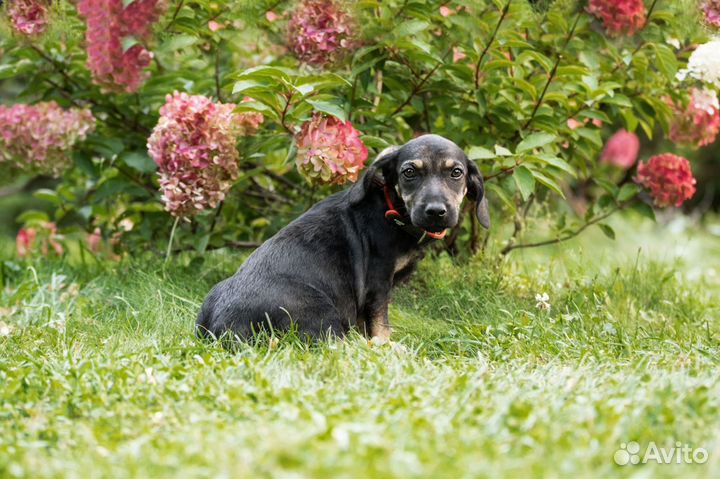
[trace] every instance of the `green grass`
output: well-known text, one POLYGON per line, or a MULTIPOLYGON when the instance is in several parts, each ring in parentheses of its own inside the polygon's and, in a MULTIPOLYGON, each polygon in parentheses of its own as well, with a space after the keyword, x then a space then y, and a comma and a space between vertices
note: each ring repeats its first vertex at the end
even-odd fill
POLYGON ((2 250, 4 286, 0 301, 0 423, 0 477, 430 477, 561 476, 716 477, 720 471, 719 286, 711 258, 718 254, 717 237, 693 225, 662 227, 617 221, 618 243, 600 239, 595 233, 561 247, 514 253, 508 261, 480 260, 455 265, 445 257, 425 260, 413 281, 398 290, 391 312, 395 340, 403 346, 371 346, 359 336, 309 346, 286 337, 230 352, 193 338, 192 328, 197 309, 210 285, 233 272, 242 260, 241 254, 215 253, 203 259, 184 257, 168 264, 143 256, 120 263, 13 260, 9 244, 2 250), (632 440, 671 448, 678 441, 710 452, 706 464, 616 466, 612 456, 621 444, 632 440), (551 311, 536 308, 535 293, 548 292, 551 311))

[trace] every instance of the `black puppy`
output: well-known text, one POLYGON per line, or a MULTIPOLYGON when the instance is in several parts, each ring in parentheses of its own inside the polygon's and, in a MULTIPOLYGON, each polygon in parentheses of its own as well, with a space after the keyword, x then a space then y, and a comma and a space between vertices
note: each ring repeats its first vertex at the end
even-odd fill
POLYGON ((410 274, 421 257, 424 245, 443 236, 445 230, 457 225, 461 200, 466 196, 477 203, 476 211, 480 224, 489 228, 489 217, 482 177, 478 169, 455 143, 436 135, 425 135, 398 147, 390 147, 382 152, 357 183, 350 188, 322 200, 259 247, 233 276, 217 284, 205 299, 197 320, 198 334, 218 337, 228 332, 246 340, 262 329, 286 330, 294 326, 301 335, 315 338, 330 335, 342 336, 352 328, 356 328, 369 337, 389 338, 388 307, 392 286, 410 274))

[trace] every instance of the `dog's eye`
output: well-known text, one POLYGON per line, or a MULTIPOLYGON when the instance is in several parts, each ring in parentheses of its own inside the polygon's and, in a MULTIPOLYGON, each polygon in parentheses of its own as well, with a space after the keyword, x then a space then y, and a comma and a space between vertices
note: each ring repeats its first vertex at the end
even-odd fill
POLYGON ((460 168, 454 168, 451 173, 451 177, 454 178, 458 178, 462 177, 463 174, 463 170, 460 168))
POLYGON ((408 179, 412 179, 415 178, 416 174, 415 170, 412 168, 408 168, 402 171, 403 176, 408 179))

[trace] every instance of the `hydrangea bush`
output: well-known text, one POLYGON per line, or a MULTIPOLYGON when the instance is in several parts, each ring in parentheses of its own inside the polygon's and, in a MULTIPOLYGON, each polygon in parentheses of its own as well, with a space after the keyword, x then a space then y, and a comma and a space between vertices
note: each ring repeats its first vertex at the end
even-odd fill
MULTIPOLYGON (((443 135, 458 143, 484 174, 495 223, 487 243, 504 252, 538 243, 530 217, 549 211, 557 220, 549 238, 562 239, 597 223, 608 236, 615 236, 604 220, 619 209, 653 217, 653 208, 681 208, 695 193, 695 151, 711 148, 720 129, 717 96, 720 80, 719 2, 707 0, 540 0, 486 0, 353 2, 342 0, 233 0, 226 2, 162 0, 9 0, 1 7, 6 14, 0 39, 0 125, 0 167, 12 172, 19 184, 39 174, 63 175, 56 187, 35 193, 57 211, 26 211, 19 221, 53 225, 63 237, 80 234, 92 252, 104 237, 118 249, 163 249, 175 224, 173 250, 256 245, 316 200, 356 180, 369 160, 382 149, 428 132, 443 135)), ((479 247, 481 236, 469 213, 440 246, 455 254, 479 247)), ((26 228, 21 244, 27 245, 31 235, 26 228)))

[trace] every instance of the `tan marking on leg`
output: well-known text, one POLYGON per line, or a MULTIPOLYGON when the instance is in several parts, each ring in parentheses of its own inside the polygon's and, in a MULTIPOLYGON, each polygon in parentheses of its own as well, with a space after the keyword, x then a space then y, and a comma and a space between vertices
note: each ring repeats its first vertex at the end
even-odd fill
POLYGON ((389 340, 391 333, 391 328, 387 316, 387 304, 376 313, 375 313, 369 318, 370 334, 370 338, 378 338, 383 342, 389 340))

